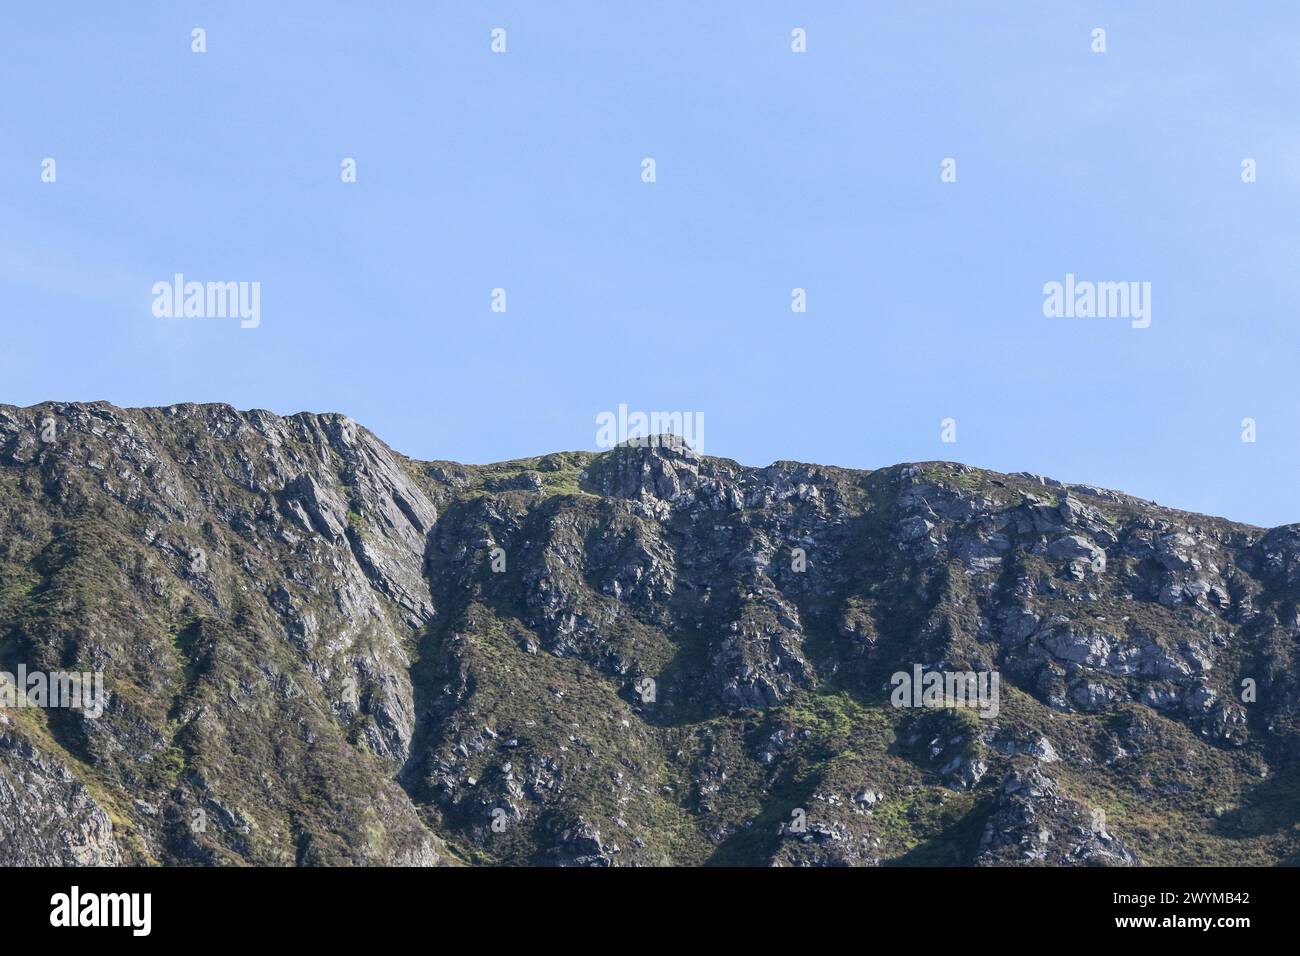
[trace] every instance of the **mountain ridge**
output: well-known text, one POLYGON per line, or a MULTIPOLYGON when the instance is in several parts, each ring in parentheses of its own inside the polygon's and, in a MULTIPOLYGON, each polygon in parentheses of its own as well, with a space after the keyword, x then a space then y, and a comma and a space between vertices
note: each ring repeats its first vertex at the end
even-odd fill
POLYGON ((122 410, 105 402, 0 406, 0 667, 102 670, 110 701, 98 720, 71 710, 0 710, 0 858, 21 863, 700 865, 1294 862, 1300 850, 1295 795, 1299 534, 1171 509, 1105 489, 932 461, 861 470, 785 461, 755 468, 666 446, 555 453, 484 465, 408 459, 342 414, 282 415, 212 403, 122 410), (889 705, 888 677, 916 666, 1002 675, 1001 714, 989 721, 952 706, 914 712, 889 705))
MULTIPOLYGON (((283 414, 259 407, 244 409, 226 402, 183 402, 157 406, 119 406, 106 399, 65 402, 50 400, 22 406, 0 402, 0 408, 13 412, 29 412, 44 408, 56 409, 63 406, 98 407, 123 413, 176 411, 184 409, 216 409, 233 415, 254 414, 284 419, 341 419, 352 421, 396 455, 415 464, 454 466, 485 469, 517 466, 553 455, 596 455, 604 452, 579 449, 556 451, 480 463, 438 458, 416 458, 399 451, 376 433, 346 413, 335 411, 318 412, 306 410, 283 414)), ((1180 508, 1117 489, 1088 482, 1067 481, 1028 471, 1008 472, 949 459, 926 459, 913 461, 901 461, 872 468, 858 468, 840 465, 818 465, 850 472, 868 473, 911 466, 934 466, 959 467, 992 475, 1016 478, 1103 498, 1117 496, 1133 502, 1196 517, 1212 518, 1263 531, 1300 524, 1300 520, 1276 525, 1259 525, 1226 516, 1180 508)), ((740 469, 757 470, 779 466, 800 466, 813 467, 816 463, 793 459, 775 459, 767 465, 745 465, 735 458, 703 454, 700 456, 726 462, 740 469)), ((664 438, 677 439, 676 435, 665 433, 664 438)))

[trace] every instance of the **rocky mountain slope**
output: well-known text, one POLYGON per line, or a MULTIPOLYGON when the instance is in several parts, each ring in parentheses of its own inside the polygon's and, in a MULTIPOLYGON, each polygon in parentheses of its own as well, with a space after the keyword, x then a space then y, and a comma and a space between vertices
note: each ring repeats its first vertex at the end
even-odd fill
POLYGON ((14 707, 0 711, 0 861, 12 864, 539 864, 544 865, 1271 864, 1300 862, 1298 679, 1300 528, 1264 529, 1167 509, 1109 491, 934 462, 862 471, 786 462, 755 469, 670 446, 555 455, 482 467, 407 460, 344 416, 242 412, 214 404, 125 411, 103 403, 0 407, 0 671, 102 671, 108 700, 99 718, 75 709, 14 707), (1000 712, 891 706, 890 675, 916 667, 1000 673, 1000 712))

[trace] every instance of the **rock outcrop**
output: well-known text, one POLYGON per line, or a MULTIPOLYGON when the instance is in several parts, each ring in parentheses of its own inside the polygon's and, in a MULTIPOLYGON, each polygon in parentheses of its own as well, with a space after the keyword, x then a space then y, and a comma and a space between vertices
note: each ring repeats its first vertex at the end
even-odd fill
POLYGON ((1295 862, 1300 693, 1300 533, 1179 512, 1103 489, 931 462, 864 472, 784 461, 753 469, 669 442, 479 466, 407 460, 345 416, 243 412, 213 404, 125 410, 98 402, 0 409, 0 672, 100 672, 107 691, 102 714, 51 706, 0 709, 0 861, 16 863, 665 865, 672 864, 875 865, 887 863, 1098 865, 1295 862), (915 670, 1000 676, 995 707, 895 706, 890 680, 915 670))

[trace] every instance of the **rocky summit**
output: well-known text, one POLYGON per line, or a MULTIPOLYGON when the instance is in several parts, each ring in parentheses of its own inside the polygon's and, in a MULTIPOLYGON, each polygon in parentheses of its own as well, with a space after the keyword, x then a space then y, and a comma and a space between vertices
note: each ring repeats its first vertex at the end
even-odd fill
POLYGON ((933 461, 864 471, 789 462, 750 468, 666 441, 478 466, 409 460, 340 414, 280 416, 210 404, 124 410, 102 403, 0 407, 0 668, 9 684, 0 718, 0 863, 27 865, 1268 865, 1300 862, 1298 678, 1300 526, 1263 529, 1172 509, 1102 489, 933 461), (898 675, 994 674, 997 707, 981 709, 897 693, 898 675), (34 697, 22 675, 102 674, 99 711, 34 697))

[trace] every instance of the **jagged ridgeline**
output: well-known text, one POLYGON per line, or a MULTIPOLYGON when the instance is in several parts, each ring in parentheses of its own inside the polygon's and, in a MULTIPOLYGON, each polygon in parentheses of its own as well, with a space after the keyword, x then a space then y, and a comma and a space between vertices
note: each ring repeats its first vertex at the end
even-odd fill
POLYGON ((668 445, 553 455, 487 466, 408 460, 344 416, 242 412, 214 404, 125 411, 105 404, 0 405, 0 672, 102 674, 102 712, 16 697, 12 677, 0 719, 0 861, 12 864, 1185 864, 1300 863, 1297 736, 1300 534, 1185 513, 1095 488, 933 462, 862 471, 785 462, 754 469, 668 445), (996 714, 957 706, 893 706, 892 675, 937 670, 999 675, 996 714))

